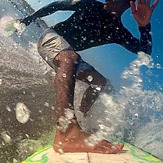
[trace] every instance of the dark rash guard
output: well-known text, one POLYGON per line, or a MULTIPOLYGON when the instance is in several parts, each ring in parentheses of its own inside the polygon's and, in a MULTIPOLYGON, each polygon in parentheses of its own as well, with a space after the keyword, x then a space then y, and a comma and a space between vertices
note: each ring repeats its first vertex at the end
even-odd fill
POLYGON ((115 15, 104 10, 104 4, 95 0, 67 0, 63 1, 57 1, 50 4, 42 8, 26 18, 21 21, 27 25, 39 18, 49 15, 57 11, 62 10, 69 10, 74 12, 67 20, 56 25, 51 27, 60 35, 72 46, 74 50, 79 51, 89 48, 106 44, 115 43, 121 45, 130 51, 137 54, 138 51, 142 51, 150 55, 152 50, 152 38, 150 33, 151 29, 150 23, 144 27, 139 27, 140 35, 140 39, 135 38, 123 25, 121 21, 121 17, 116 17, 115 15))

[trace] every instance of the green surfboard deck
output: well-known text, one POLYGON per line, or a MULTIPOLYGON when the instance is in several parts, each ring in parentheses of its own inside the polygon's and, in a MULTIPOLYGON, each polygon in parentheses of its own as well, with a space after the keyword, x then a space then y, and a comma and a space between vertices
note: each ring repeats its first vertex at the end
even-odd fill
POLYGON ((69 162, 74 163, 98 163, 161 163, 162 161, 150 154, 130 144, 126 143, 125 142, 124 152, 123 152, 119 154, 101 154, 81 153, 69 153, 63 154, 63 156, 54 152, 53 154, 49 155, 49 153, 53 151, 52 146, 50 145, 47 146, 43 148, 43 149, 36 152, 32 155, 30 156, 24 161, 21 163, 71 163, 69 162), (59 157, 64 157, 64 159, 60 159, 59 157), (54 159, 54 158, 57 158, 55 162, 54 159), (72 158, 72 160, 70 161, 68 160, 72 158), (88 160, 87 158, 88 155, 88 160), (66 159, 67 156, 67 161, 66 159))

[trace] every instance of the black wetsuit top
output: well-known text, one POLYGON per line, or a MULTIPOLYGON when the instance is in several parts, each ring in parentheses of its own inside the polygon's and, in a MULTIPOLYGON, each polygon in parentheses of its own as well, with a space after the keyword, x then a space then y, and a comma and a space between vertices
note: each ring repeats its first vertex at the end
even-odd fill
POLYGON ((95 0, 67 0, 63 1, 57 1, 50 4, 42 8, 26 18, 21 21, 27 25, 39 18, 49 15, 59 10, 65 10, 76 11, 65 21, 57 24, 51 27, 60 35, 66 40, 67 40, 74 50, 79 51, 92 47, 112 43, 116 43, 121 45, 133 53, 137 53, 138 51, 142 51, 148 54, 151 54, 152 46, 152 40, 150 32, 151 28, 150 22, 146 27, 139 27, 140 35, 140 39, 135 38, 123 25, 120 17, 117 17, 113 14, 108 12, 103 8, 104 4, 95 0))

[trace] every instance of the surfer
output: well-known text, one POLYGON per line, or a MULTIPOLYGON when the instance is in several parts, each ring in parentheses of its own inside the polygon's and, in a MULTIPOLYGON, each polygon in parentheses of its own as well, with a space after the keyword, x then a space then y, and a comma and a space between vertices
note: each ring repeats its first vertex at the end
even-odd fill
POLYGON ((87 145, 85 141, 91 134, 82 131, 75 116, 73 107, 75 80, 77 79, 81 80, 89 84, 89 86, 85 93, 81 102, 81 112, 85 115, 101 91, 103 90, 107 83, 106 78, 99 73, 96 69, 84 61, 77 52, 93 47, 112 43, 116 43, 122 46, 128 50, 136 54, 140 51, 142 51, 150 55, 152 51, 152 44, 150 19, 153 11, 158 4, 158 0, 157 0, 150 6, 151 0, 128 0, 108 0, 104 3, 93 0, 64 0, 53 2, 40 9, 31 15, 20 21, 27 26, 32 22, 39 18, 49 15, 60 10, 70 10, 74 12, 68 19, 53 26, 46 30, 38 42, 38 52, 42 57, 56 72, 54 83, 56 104, 57 124, 57 129, 53 147, 56 152, 60 152, 58 146, 62 146, 62 150, 65 152, 83 152, 102 153, 106 154, 113 153, 117 153, 121 151, 123 147, 123 144, 119 144, 114 146, 108 141, 104 140, 92 147, 87 145), (121 16, 130 6, 131 8, 132 14, 136 21, 140 32, 140 39, 135 38, 123 25, 121 21, 121 16), (91 86, 93 85, 98 86, 98 89, 91 86))

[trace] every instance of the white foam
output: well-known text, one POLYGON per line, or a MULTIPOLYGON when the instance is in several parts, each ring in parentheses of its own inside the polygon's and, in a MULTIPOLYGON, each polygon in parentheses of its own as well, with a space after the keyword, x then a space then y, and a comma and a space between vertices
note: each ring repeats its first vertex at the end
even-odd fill
MULTIPOLYGON (((161 123, 163 116, 163 95, 161 92, 154 90, 144 90, 143 85, 143 81, 141 71, 141 67, 144 66, 151 71, 151 69, 157 67, 153 62, 151 57, 144 53, 140 52, 137 58, 132 62, 128 68, 126 68, 122 74, 122 78, 123 80, 121 88, 119 91, 110 91, 101 93, 99 97, 92 107, 86 118, 84 118, 78 110, 76 113, 83 129, 95 133, 85 142, 91 146, 99 142, 100 140, 105 139, 112 140, 112 138, 119 139, 124 139, 130 143, 134 144, 162 159, 163 159, 162 150, 163 152, 163 143, 162 136, 163 132, 161 123), (155 146, 159 144, 158 148, 155 146)), ((80 82, 77 86, 75 105, 79 108, 83 93, 88 86, 80 82)))

